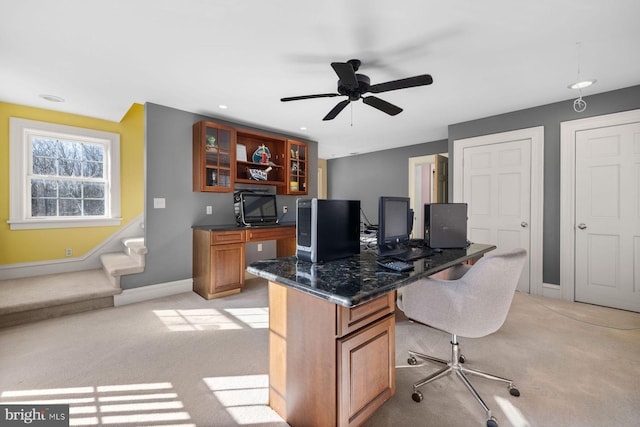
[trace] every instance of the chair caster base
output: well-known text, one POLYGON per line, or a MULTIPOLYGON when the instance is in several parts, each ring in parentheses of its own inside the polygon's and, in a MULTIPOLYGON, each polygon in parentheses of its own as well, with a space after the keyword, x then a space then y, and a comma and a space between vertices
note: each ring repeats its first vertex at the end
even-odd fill
POLYGON ((423 395, 420 391, 416 391, 412 394, 412 398, 414 401, 419 403, 420 402, 423 400, 423 395))
POLYGON ((418 363, 417 359, 413 356, 412 356, 408 358, 407 363, 410 365, 417 365, 418 363))
POLYGON ((487 427, 498 427, 498 424, 495 418, 492 417, 486 421, 488 422, 486 423, 487 427))
POLYGON ((510 387, 509 385, 509 391, 511 395, 515 397, 519 397, 520 396, 520 392, 519 391, 515 386, 511 385, 510 387))

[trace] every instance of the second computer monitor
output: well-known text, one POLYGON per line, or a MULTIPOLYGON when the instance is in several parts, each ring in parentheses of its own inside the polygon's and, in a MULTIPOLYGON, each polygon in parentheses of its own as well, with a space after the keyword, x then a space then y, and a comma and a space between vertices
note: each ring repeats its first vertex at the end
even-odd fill
POLYGON ((381 196, 379 199, 378 224, 379 222, 378 237, 378 247, 381 253, 386 249, 393 249, 398 245, 409 241, 413 223, 413 215, 410 206, 410 199, 407 197, 399 197, 381 196))

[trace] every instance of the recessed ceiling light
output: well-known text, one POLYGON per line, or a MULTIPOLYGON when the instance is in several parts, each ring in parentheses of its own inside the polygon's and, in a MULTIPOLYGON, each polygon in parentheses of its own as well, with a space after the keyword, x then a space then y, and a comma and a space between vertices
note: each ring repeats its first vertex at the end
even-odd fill
POLYGON ((38 96, 41 97, 41 98, 51 102, 65 102, 65 100, 61 97, 53 95, 46 94, 42 94, 38 96))
POLYGON ((577 90, 582 89, 588 87, 592 85, 596 82, 595 78, 594 80, 586 80, 577 82, 572 84, 568 86, 568 88, 577 90))
POLYGON ((305 131, 306 129, 307 131, 307 127, 303 126, 301 126, 300 129, 301 130, 305 131))
POLYGON ((219 108, 222 109, 226 109, 229 107, 226 105, 221 104, 220 106, 219 104, 219 108))

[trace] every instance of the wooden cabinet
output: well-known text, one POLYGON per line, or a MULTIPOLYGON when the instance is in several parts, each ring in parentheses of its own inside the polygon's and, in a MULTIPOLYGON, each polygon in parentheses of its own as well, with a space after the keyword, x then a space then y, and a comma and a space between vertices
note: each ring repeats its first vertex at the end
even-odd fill
POLYGON ((236 133, 233 128, 212 122, 201 121, 193 124, 193 191, 212 192, 233 192, 236 163, 236 133))
POLYGON ((395 393, 395 291, 354 308, 342 307, 323 299, 270 281, 269 291, 270 335, 269 396, 270 406, 291 426, 317 425, 328 426, 358 426, 395 393))
POLYGON ((308 144, 264 133, 235 128, 208 121, 202 121, 193 124, 193 191, 220 192, 232 192, 236 183, 251 184, 272 185, 276 187, 277 194, 304 195, 308 193, 307 185, 308 177, 308 144))
POLYGON ((193 290, 207 300, 240 292, 244 285, 245 245, 244 247, 245 230, 225 231, 217 231, 211 232, 203 230, 194 230, 193 235, 193 290))
POLYGON ((308 155, 308 147, 306 143, 304 143, 292 140, 287 140, 287 148, 286 152, 287 156, 286 163, 286 175, 287 173, 285 193, 290 195, 307 194, 308 155))
POLYGON ((339 339, 337 352, 338 362, 337 370, 338 376, 338 386, 337 393, 338 403, 337 426, 359 426, 378 408, 395 393, 395 324, 393 316, 387 316, 343 339, 339 339))
POLYGON ((193 290, 207 300, 225 296, 240 292, 244 286, 246 265, 245 260, 245 243, 273 240, 277 241, 277 256, 282 257, 295 255, 296 247, 296 226, 282 226, 277 227, 254 229, 233 229, 212 231, 204 229, 193 229, 193 290))

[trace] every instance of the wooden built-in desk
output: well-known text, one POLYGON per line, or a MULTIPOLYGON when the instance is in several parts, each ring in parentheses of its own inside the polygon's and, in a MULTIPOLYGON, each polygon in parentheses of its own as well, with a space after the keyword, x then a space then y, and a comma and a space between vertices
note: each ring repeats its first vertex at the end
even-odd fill
POLYGON ((238 293, 242 290, 245 280, 245 243, 250 242, 258 242, 272 240, 277 240, 277 257, 283 257, 294 255, 296 246, 295 223, 286 223, 269 226, 251 227, 239 227, 235 225, 220 225, 216 226, 204 225, 193 226, 193 290, 206 299, 210 299, 238 293))
POLYGON ((254 262, 246 270, 269 281, 269 404, 291 427, 306 426, 359 426, 378 408, 395 393, 395 290, 460 263, 479 257, 496 248, 491 245, 473 244, 465 249, 448 249, 431 257, 415 261, 413 272, 396 273, 376 265, 377 253, 363 250, 359 255, 323 263, 314 263, 298 260, 295 256, 254 262))

